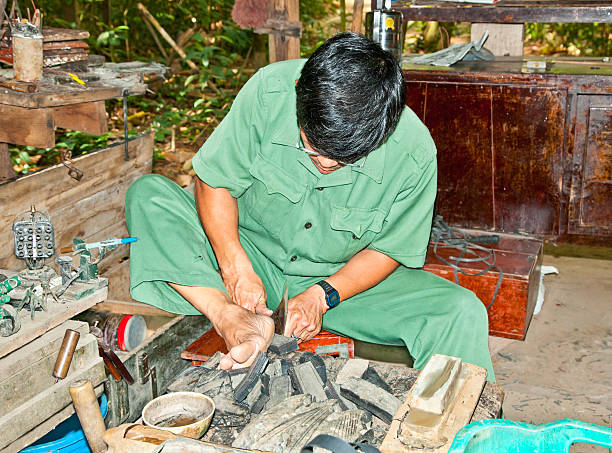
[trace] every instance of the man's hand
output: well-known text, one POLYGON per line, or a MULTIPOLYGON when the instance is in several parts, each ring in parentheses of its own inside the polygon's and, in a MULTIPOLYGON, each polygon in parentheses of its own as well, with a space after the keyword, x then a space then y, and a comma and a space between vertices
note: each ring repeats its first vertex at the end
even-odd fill
POLYGON ((232 300, 237 304, 251 312, 269 316, 273 312, 266 307, 266 295, 265 288, 261 279, 252 269, 227 273, 222 272, 222 277, 227 290, 232 300))
POLYGON ((325 291, 318 285, 314 285, 288 301, 288 314, 284 333, 285 337, 293 335, 299 339, 298 342, 308 341, 320 332, 322 323, 322 317, 328 308, 325 298, 325 291))
POLYGON ((219 365, 221 369, 234 369, 248 367, 253 363, 259 351, 265 351, 270 343, 274 333, 274 324, 271 318, 267 316, 255 314, 235 304, 228 304, 225 308, 222 315, 214 325, 217 332, 225 341, 229 351, 222 359, 219 365))

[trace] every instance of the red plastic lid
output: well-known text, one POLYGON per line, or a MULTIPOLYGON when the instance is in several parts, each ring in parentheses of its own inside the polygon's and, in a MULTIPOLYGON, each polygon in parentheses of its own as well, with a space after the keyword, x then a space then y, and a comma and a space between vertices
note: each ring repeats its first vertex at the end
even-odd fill
POLYGON ((128 322, 132 316, 133 315, 125 315, 121 320, 118 327, 117 334, 117 342, 119 349, 123 351, 127 351, 127 349, 125 343, 125 333, 128 322))

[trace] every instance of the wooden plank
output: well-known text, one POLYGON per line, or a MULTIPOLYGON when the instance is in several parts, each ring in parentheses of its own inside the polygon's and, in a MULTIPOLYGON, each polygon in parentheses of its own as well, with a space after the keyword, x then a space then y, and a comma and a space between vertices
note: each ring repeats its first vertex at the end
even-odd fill
MULTIPOLYGON (((70 404, 38 425, 33 429, 16 440, 6 447, 0 450, 0 453, 16 453, 33 443, 55 428, 61 423, 67 419, 75 413, 73 404, 70 404)), ((94 388, 96 396, 100 396, 104 391, 104 383, 94 388)))
POLYGON ((522 7, 478 6, 470 4, 469 6, 464 5, 428 7, 422 7, 398 6, 393 8, 402 12, 404 20, 411 21, 471 22, 504 23, 612 23, 612 6, 583 7, 560 7, 556 8, 536 7, 528 8, 522 7))
POLYGON ((59 346, 63 338, 66 329, 71 329, 77 331, 83 336, 89 333, 89 326, 85 321, 69 320, 51 330, 14 352, 0 359, 1 366, 0 369, 0 386, 10 378, 24 369, 30 367, 33 362, 39 361, 50 355, 57 354, 59 346), (28 363, 19 363, 23 360, 28 363))
MULTIPOLYGON (((463 367, 467 371, 465 381, 443 415, 445 422, 440 425, 437 433, 440 438, 448 439, 442 447, 425 450, 434 453, 443 453, 447 452, 457 431, 470 422, 484 387, 486 378, 486 369, 467 363, 463 363, 463 367)), ((423 452, 423 448, 409 448, 398 439, 403 420, 410 411, 411 393, 409 393, 404 402, 395 415, 380 449, 384 453, 410 453, 423 452)))
POLYGON ((88 39, 90 36, 89 32, 85 30, 80 30, 59 28, 47 27, 43 27, 43 42, 65 41, 74 40, 88 39))
POLYGON ((68 388, 76 382, 82 380, 90 380, 95 388, 106 379, 104 364, 102 358, 98 357, 82 370, 53 385, 44 392, 33 398, 15 410, 0 417, 0 431, 2 435, 0 439, 0 448, 4 448, 28 432, 34 429, 40 424, 67 406, 72 404, 68 388))
POLYGON ((74 104, 104 100, 122 97, 122 93, 124 89, 129 89, 129 96, 145 94, 146 88, 146 84, 127 84, 124 86, 112 86, 106 85, 100 81, 95 82, 88 82, 87 89, 66 85, 41 85, 38 93, 20 93, 5 89, 0 89, 0 104, 13 105, 28 108, 33 108, 54 107, 63 105, 74 104))
POLYGON ((69 51, 65 51, 59 55, 51 55, 45 54, 43 57, 43 64, 45 67, 49 67, 67 63, 71 62, 86 61, 88 58, 87 53, 79 51, 79 52, 73 54, 68 52, 69 51))
POLYGON ((105 107, 105 101, 99 101, 55 107, 53 111, 54 122, 56 127, 61 127, 66 129, 80 131, 96 135, 101 135, 108 132, 107 117, 105 107))
MULTIPOLYGON (((30 204, 36 204, 39 210, 47 209, 55 228, 57 248, 70 245, 75 236, 90 240, 104 239, 124 232, 124 196, 129 185, 140 176, 151 172, 153 141, 152 132, 134 138, 129 141, 130 161, 124 161, 124 147, 122 143, 111 146, 74 159, 74 165, 85 173, 81 181, 77 181, 68 176, 66 168, 62 165, 51 167, 34 174, 28 175, 11 182, 0 185, 0 205, 4 208, 0 214, 0 243, 9 244, 13 243, 12 224, 17 215, 29 210, 30 204)), ((0 249, 0 268, 13 269, 20 269, 24 267, 23 262, 16 259, 11 248, 4 247, 0 249)))
POLYGON ((53 372, 55 364, 65 332, 69 328, 80 333, 80 337, 71 362, 68 375, 75 373, 96 358, 99 357, 97 339, 90 333, 88 323, 69 320, 0 360, 0 367, 4 369, 4 377, 0 378, 0 413, 8 413, 53 385, 56 381, 53 372))
POLYGON ((7 143, 0 142, 0 183, 1 183, 7 180, 14 179, 16 175, 12 167, 12 161, 10 157, 10 152, 7 143))
POLYGON ((484 23, 473 23, 471 26, 471 41, 478 41, 485 31, 489 31, 489 36, 484 46, 496 56, 522 56, 524 44, 524 24, 506 24, 484 23))
MULTIPOLYGON (((0 357, 3 357, 35 339, 57 326, 97 304, 105 299, 107 294, 107 287, 97 289, 94 293, 74 302, 66 303, 60 303, 52 302, 48 303, 48 311, 37 311, 34 320, 30 319, 25 311, 21 311, 22 328, 16 333, 8 337, 0 337, 0 357)), ((5 270, 1 272, 8 274, 5 270)))
POLYGON ((127 301, 109 299, 98 304, 91 309, 95 311, 107 313, 116 313, 136 315, 149 316, 176 317, 176 315, 147 304, 133 300, 127 301))
MULTIPOLYGON (((45 148, 53 147, 55 144, 55 126, 53 120, 53 113, 51 109, 38 109, 34 110, 16 106, 0 104, 0 142, 4 142, 21 145, 45 148)), ((19 93, 28 96, 33 94, 19 93)))
POLYGON ((87 43, 79 41, 60 41, 58 42, 48 42, 43 45, 43 52, 49 50, 66 49, 64 50, 78 48, 83 49, 87 49, 90 47, 87 43))

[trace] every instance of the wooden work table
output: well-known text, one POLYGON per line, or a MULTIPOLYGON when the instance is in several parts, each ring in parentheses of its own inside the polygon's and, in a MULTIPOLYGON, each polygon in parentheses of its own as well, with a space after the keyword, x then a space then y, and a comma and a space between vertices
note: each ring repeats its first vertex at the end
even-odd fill
POLYGON ((38 91, 34 93, 24 93, 0 87, 0 181, 15 178, 7 144, 13 144, 46 148, 55 147, 55 129, 59 127, 99 135, 108 132, 105 104, 104 100, 144 94, 147 86, 140 82, 122 78, 118 73, 116 78, 103 79, 89 82, 84 87, 76 82, 63 85, 41 83, 38 91))

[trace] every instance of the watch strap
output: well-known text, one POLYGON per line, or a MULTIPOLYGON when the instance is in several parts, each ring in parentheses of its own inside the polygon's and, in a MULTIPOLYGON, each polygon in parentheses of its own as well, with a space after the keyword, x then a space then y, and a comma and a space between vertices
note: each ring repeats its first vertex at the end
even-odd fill
POLYGON ((339 304, 340 300, 339 294, 337 290, 330 284, 326 280, 322 280, 316 283, 324 290, 326 297, 326 302, 329 308, 333 308, 339 304))

